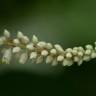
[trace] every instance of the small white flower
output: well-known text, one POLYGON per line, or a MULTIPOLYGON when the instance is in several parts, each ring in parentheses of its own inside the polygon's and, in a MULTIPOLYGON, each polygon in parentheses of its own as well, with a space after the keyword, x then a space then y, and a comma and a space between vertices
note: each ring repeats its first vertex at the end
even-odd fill
POLYGON ((37 36, 33 35, 32 40, 33 43, 36 44, 38 43, 38 39, 37 36))
POLYGON ((23 36, 23 38, 21 39, 23 43, 27 44, 27 42, 28 44, 30 40, 29 39, 27 36, 23 36))
POLYGON ((13 53, 17 53, 21 51, 21 48, 19 47, 14 47, 12 51, 13 53))
POLYGON ((73 61, 75 62, 79 62, 80 61, 80 57, 76 56, 74 56, 73 61))
POLYGON ((48 49, 52 49, 53 47, 51 43, 46 43, 46 48, 48 49))
POLYGON ((64 53, 64 51, 62 47, 58 44, 55 44, 54 46, 59 53, 64 53))
POLYGON ((80 46, 79 48, 78 46, 78 51, 84 52, 84 48, 80 46))
POLYGON ((2 62, 8 64, 10 63, 12 57, 12 53, 11 48, 7 49, 6 49, 3 55, 2 62))
POLYGON ((19 31, 18 30, 17 37, 19 39, 20 39, 24 37, 23 33, 19 31))
POLYGON ((83 59, 81 59, 77 62, 78 66, 79 66, 83 63, 83 59))
POLYGON ((48 55, 48 51, 46 50, 42 50, 41 53, 42 56, 47 56, 48 55))
POLYGON ((46 42, 42 41, 41 41, 37 43, 38 48, 45 48, 46 46, 46 42))
POLYGON ((74 63, 73 62, 72 60, 64 59, 63 62, 63 64, 61 65, 66 66, 70 66, 74 63))
POLYGON ((31 52, 30 57, 30 59, 36 59, 37 57, 37 52, 31 52))
POLYGON ((72 52, 73 55, 77 55, 78 53, 79 52, 75 49, 73 49, 72 52))
POLYGON ((11 37, 10 36, 10 32, 9 31, 5 29, 4 32, 4 36, 7 38, 11 37))
POLYGON ((19 39, 14 39, 13 42, 15 45, 21 44, 20 43, 19 39))
POLYGON ((91 57, 92 59, 96 58, 96 52, 92 52, 91 57))
POLYGON ((35 48, 33 44, 31 43, 29 44, 27 44, 26 47, 28 50, 34 50, 35 48))
POLYGON ((86 49, 88 50, 85 50, 85 55, 91 55, 92 51, 90 49, 86 49))
POLYGON ((0 37, 0 45, 3 45, 6 40, 6 38, 4 37, 0 37))
POLYGON ((85 46, 86 49, 93 50, 93 46, 89 44, 85 46))
POLYGON ((83 58, 84 61, 90 61, 91 57, 90 56, 86 56, 86 54, 83 58))
POLYGON ((54 58, 52 62, 52 66, 56 66, 58 63, 56 58, 54 58))
POLYGON ((46 60, 46 64, 51 63, 53 60, 54 59, 53 56, 49 55, 50 56, 47 56, 46 60))
POLYGON ((73 50, 78 50, 78 47, 74 47, 73 50))
POLYGON ((66 57, 67 59, 71 59, 72 57, 72 55, 69 51, 67 54, 66 52, 66 57))
POLYGON ((24 64, 25 64, 28 59, 28 54, 26 53, 22 53, 19 60, 19 63, 24 64))
POLYGON ((72 48, 68 48, 64 51, 69 52, 71 53, 73 51, 72 48))
POLYGON ((83 56, 83 52, 81 51, 79 51, 78 54, 79 57, 82 57, 83 56))
POLYGON ((60 55, 57 57, 57 61, 63 61, 64 60, 64 56, 60 55))
POLYGON ((36 61, 37 65, 38 64, 43 62, 43 56, 39 56, 36 61))
POLYGON ((57 53, 56 49, 51 49, 50 52, 52 55, 56 55, 57 53))

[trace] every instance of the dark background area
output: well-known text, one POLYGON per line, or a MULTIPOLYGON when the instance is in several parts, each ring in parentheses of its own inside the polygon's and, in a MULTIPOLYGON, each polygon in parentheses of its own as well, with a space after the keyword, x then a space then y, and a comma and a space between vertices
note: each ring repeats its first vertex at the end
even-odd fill
MULTIPOLYGON (((4 28, 7 28, 13 35, 14 36, 18 30, 20 30, 30 37, 34 34, 38 35, 38 37, 42 40, 43 40, 54 43, 59 43, 65 48, 77 46, 79 45, 84 46, 85 44, 92 43, 96 40, 96 1, 94 0, 0 0, 0 33, 2 36, 4 28)), ((28 63, 26 65, 22 65, 18 64, 18 62, 13 60, 10 65, 0 65, 0 96, 4 96, 2 95, 9 96, 48 96, 56 96, 54 95, 61 96, 96 96, 96 59, 94 60, 89 61, 91 62, 84 62, 79 68, 75 63, 72 67, 65 68, 59 65, 55 67, 50 66, 52 65, 41 64, 39 65, 28 63)))

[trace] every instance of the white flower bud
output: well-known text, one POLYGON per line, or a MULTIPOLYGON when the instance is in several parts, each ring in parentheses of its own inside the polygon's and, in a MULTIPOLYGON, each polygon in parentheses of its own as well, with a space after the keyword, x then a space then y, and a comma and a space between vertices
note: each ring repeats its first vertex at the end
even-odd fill
POLYGON ((24 37, 23 33, 19 31, 18 30, 17 37, 18 38, 20 39, 24 37))
POLYGON ((51 43, 46 43, 46 48, 48 49, 52 49, 53 47, 51 43))
POLYGON ((55 44, 54 46, 59 53, 64 53, 64 51, 62 47, 58 44, 55 44))
POLYGON ((76 62, 79 62, 80 61, 80 57, 76 56, 75 55, 73 59, 75 59, 72 61, 76 62))
POLYGON ((36 59, 37 57, 37 52, 31 52, 30 57, 30 59, 36 59))
POLYGON ((38 64, 43 62, 43 56, 39 56, 36 61, 37 65, 38 64))
POLYGON ((13 53, 17 53, 21 51, 21 48, 19 47, 14 47, 12 51, 13 53))
POLYGON ((48 56, 47 56, 46 60, 46 64, 51 63, 53 61, 53 57, 50 55, 48 56))
POLYGON ((88 50, 85 50, 85 55, 91 55, 92 51, 90 49, 86 49, 88 50))
POLYGON ((83 59, 81 59, 77 62, 78 66, 79 66, 83 63, 83 59))
POLYGON ((27 43, 26 48, 29 50, 34 50, 35 48, 32 43, 28 44, 27 43))
POLYGON ((93 46, 91 45, 86 45, 85 48, 91 50, 93 50, 93 46))
POLYGON ((69 51, 67 54, 66 52, 66 57, 67 59, 71 59, 72 57, 72 55, 69 51))
POLYGON ((62 65, 65 66, 70 66, 74 63, 73 62, 72 60, 64 59, 62 65))
POLYGON ((5 29, 4 32, 4 36, 7 38, 11 37, 10 36, 10 32, 9 31, 5 29))
POLYGON ((42 56, 47 56, 48 55, 48 51, 46 50, 42 50, 41 53, 42 56))
POLYGON ((13 43, 17 45, 21 43, 20 42, 19 39, 15 39, 14 38, 13 43))
POLYGON ((64 60, 64 56, 60 55, 57 57, 57 61, 63 61, 64 60))
POLYGON ((86 54, 83 58, 84 61, 90 61, 91 57, 90 56, 86 56, 86 54))
POLYGON ((96 58, 96 52, 92 52, 91 57, 92 59, 96 58))
POLYGON ((0 45, 3 45, 6 40, 6 38, 4 37, 0 37, 0 45))
POLYGON ((36 44, 38 43, 38 39, 37 36, 33 35, 32 40, 33 43, 36 44))
POLYGON ((6 49, 3 55, 2 62, 8 64, 10 63, 12 57, 12 53, 11 48, 7 49, 6 49))
POLYGON ((82 57, 83 56, 83 52, 81 51, 79 51, 78 54, 79 57, 82 57))
POLYGON ((79 48, 78 46, 78 51, 80 51, 84 52, 84 48, 80 46, 79 48))
POLYGON ((26 44, 29 43, 30 40, 29 39, 27 36, 23 36, 22 41, 22 42, 26 44))
POLYGON ((78 51, 74 49, 73 48, 72 53, 73 55, 77 55, 78 53, 78 51))
POLYGON ((37 45, 39 48, 45 48, 46 46, 46 42, 42 41, 40 42, 38 42, 37 45))
POLYGON ((78 50, 78 47, 74 47, 73 50, 78 50))
POLYGON ((64 51, 66 52, 70 52, 70 54, 73 50, 70 48, 68 48, 64 51))
POLYGON ((58 63, 56 58, 54 58, 52 62, 52 66, 56 66, 58 63))
POLYGON ((26 53, 22 53, 19 60, 19 63, 24 64, 27 62, 28 58, 28 54, 26 53))
POLYGON ((52 55, 56 55, 57 53, 56 49, 51 49, 50 52, 52 55))

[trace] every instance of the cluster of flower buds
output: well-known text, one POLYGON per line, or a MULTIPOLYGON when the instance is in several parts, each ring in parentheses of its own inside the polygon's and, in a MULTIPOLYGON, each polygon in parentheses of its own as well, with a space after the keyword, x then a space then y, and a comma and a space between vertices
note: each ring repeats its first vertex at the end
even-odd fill
POLYGON ((17 37, 16 38, 12 38, 10 32, 8 30, 4 30, 4 36, 0 37, 0 46, 2 46, 5 48, 1 49, 1 63, 10 64, 10 62, 13 56, 14 57, 17 59, 18 59, 19 63, 24 64, 29 60, 33 61, 32 62, 32 63, 36 63, 37 64, 45 62, 46 64, 50 64, 54 66, 56 66, 58 64, 62 64, 64 66, 70 66, 74 64, 75 62, 79 65, 80 65, 84 62, 82 61, 88 61, 92 59, 96 58, 96 43, 95 41, 94 46, 89 44, 84 47, 84 48, 80 46, 72 48, 68 48, 64 50, 59 44, 51 45, 53 44, 43 41, 39 41, 37 37, 34 35, 33 35, 31 40, 21 32, 20 31, 17 33, 17 37))

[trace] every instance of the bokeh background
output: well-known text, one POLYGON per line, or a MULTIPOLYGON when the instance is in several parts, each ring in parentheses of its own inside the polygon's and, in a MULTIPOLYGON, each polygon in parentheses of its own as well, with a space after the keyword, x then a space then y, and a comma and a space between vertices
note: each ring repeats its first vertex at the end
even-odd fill
MULTIPOLYGON (((19 30, 30 37, 31 38, 33 34, 37 35, 38 36, 40 40, 44 40, 48 42, 52 42, 53 44, 57 43, 61 44, 64 48, 72 47, 81 45, 82 47, 86 44, 93 44, 93 43, 96 39, 96 1, 94 0, 0 0, 0 35, 2 35, 4 29, 8 29, 13 35, 14 36, 16 36, 16 32, 19 30)), ((93 60, 89 62, 84 62, 82 66, 79 67, 75 64, 69 68, 65 68, 59 65, 55 67, 50 66, 52 65, 41 64, 37 65, 30 62, 24 65, 20 65, 17 61, 13 60, 10 65, 0 65, 0 92, 1 96, 5 95, 14 96, 49 96, 51 95, 56 96, 54 95, 63 96, 91 96, 96 95, 96 60, 93 60)))

